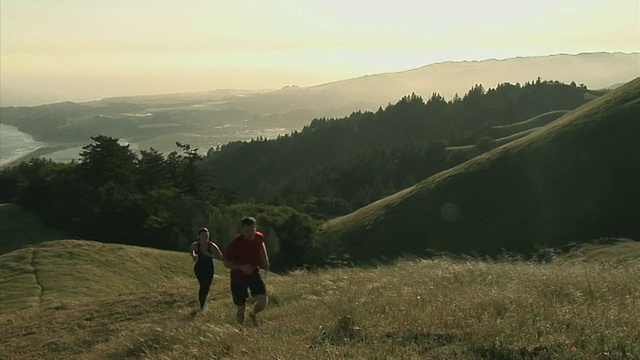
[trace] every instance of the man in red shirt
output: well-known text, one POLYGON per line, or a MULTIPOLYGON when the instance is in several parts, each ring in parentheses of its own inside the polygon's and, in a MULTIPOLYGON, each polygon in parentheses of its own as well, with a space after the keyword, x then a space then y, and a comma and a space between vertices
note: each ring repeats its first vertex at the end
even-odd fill
POLYGON ((269 260, 264 242, 264 238, 263 234, 257 231, 257 223, 254 217, 244 217, 241 222, 241 233, 232 240, 227 247, 224 259, 224 266, 230 269, 230 282, 233 301, 237 308, 236 320, 240 324, 244 323, 246 304, 250 291, 252 296, 256 301, 254 308, 249 314, 251 320, 253 325, 257 325, 256 314, 264 310, 267 304, 267 295, 265 285, 260 275, 260 268, 269 272, 269 260))

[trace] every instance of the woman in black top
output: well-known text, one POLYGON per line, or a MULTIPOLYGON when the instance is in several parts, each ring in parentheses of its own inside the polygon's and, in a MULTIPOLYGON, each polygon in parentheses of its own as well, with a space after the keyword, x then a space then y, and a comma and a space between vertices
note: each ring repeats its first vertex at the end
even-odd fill
POLYGON ((195 262, 194 268, 194 272, 198 280, 200 286, 199 291, 199 296, 200 310, 203 310, 205 305, 206 300, 213 278, 215 270, 213 259, 223 260, 223 256, 218 246, 214 243, 210 241, 210 235, 207 228, 201 228, 198 232, 198 241, 192 243, 189 249, 192 257, 195 262))

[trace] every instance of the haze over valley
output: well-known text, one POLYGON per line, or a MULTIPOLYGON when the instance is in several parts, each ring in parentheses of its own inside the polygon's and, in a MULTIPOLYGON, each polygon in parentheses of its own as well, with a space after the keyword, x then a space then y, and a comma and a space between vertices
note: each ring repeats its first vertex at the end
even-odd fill
MULTIPOLYGON (((189 144, 205 153, 210 149, 233 141, 260 138, 272 138, 300 130, 316 118, 340 118, 356 111, 373 111, 394 103, 404 96, 415 94, 426 99, 436 92, 449 101, 456 96, 461 97, 478 83, 488 89, 503 83, 522 84, 540 79, 573 83, 593 89, 614 87, 640 75, 640 54, 606 53, 562 55, 467 62, 450 62, 434 64, 407 71, 374 75, 307 87, 287 87, 277 90, 217 90, 205 92, 110 98, 82 103, 69 102, 31 107, 3 107, 1 120, 3 124, 16 126, 42 143, 40 153, 58 161, 68 161, 78 158, 82 146, 90 142, 90 137, 101 134, 119 138, 138 149, 153 148, 163 153, 174 151, 176 141, 189 144)), ((29 146, 19 149, 17 155, 5 146, 2 156, 3 165, 28 153, 29 146)))

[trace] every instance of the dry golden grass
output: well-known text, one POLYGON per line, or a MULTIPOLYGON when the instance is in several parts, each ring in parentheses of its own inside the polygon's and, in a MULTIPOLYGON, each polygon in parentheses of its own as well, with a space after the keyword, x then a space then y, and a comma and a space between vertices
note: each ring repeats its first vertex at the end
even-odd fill
POLYGON ((618 245, 583 248, 569 256, 544 264, 513 261, 497 262, 447 259, 403 260, 391 265, 368 268, 348 268, 297 272, 286 275, 266 274, 265 279, 271 295, 269 308, 261 315, 262 324, 257 328, 236 326, 226 277, 216 277, 207 311, 195 316, 197 284, 195 279, 179 279, 158 290, 135 292, 91 301, 71 302, 50 309, 17 312, 0 317, 0 359, 342 359, 609 359, 640 359, 640 242, 624 242, 618 245), (617 261, 620 251, 626 255, 617 261))
POLYGON ((56 307, 69 301, 78 301, 98 299, 133 291, 151 291, 177 280, 192 277, 191 262, 187 252, 183 253, 138 247, 78 240, 55 240, 31 245, 0 256, 0 315, 23 309, 56 307))

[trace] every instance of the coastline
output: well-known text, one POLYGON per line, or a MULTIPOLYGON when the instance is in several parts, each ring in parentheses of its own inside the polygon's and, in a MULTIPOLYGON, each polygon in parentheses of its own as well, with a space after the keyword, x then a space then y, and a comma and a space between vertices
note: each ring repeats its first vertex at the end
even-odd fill
POLYGON ((43 145, 45 146, 40 146, 32 150, 16 156, 10 159, 3 163, 0 163, 0 169, 15 166, 23 162, 29 161, 34 158, 42 157, 44 155, 67 149, 73 146, 61 145, 43 145))

